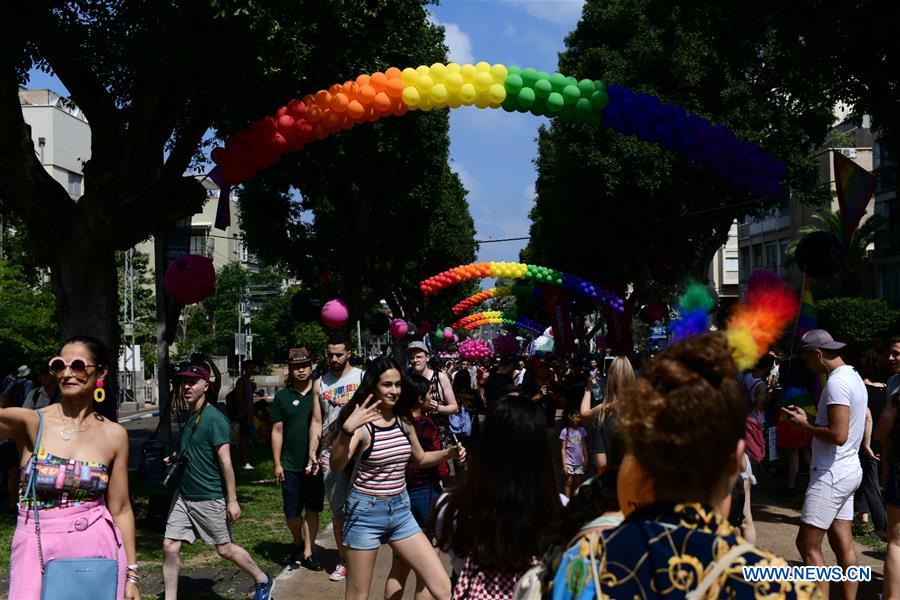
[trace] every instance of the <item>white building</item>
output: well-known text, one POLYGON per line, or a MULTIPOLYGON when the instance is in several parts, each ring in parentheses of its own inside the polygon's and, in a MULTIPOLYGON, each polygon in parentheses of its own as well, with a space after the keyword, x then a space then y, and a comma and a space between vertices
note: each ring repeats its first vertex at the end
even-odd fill
POLYGON ((737 300, 740 281, 739 262, 738 223, 736 219, 730 227, 726 243, 718 249, 710 264, 708 276, 708 281, 721 299, 733 298, 737 300))

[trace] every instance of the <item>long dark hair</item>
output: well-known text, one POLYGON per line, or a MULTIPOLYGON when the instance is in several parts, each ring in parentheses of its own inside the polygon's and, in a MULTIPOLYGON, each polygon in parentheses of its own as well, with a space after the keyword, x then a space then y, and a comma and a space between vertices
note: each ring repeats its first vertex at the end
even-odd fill
POLYGON ((452 389, 455 397, 458 403, 466 408, 470 412, 476 411, 477 407, 475 403, 475 394, 471 384, 471 374, 466 370, 460 369, 455 375, 452 384, 452 389))
MULTIPOLYGON (((393 358, 382 356, 374 359, 368 364, 360 384, 352 397, 341 410, 337 419, 331 426, 329 433, 335 440, 343 425, 356 406, 362 405, 370 394, 374 395, 381 375, 388 370, 394 369, 402 376, 403 372, 400 366, 393 358)), ((398 401, 394 409, 394 414, 400 417, 409 417, 410 407, 406 406, 404 402, 398 401)))
POLYGON ((498 400, 489 411, 478 445, 479 460, 471 464, 462 481, 441 504, 445 509, 440 530, 435 532, 439 548, 446 552, 451 549, 458 557, 471 557, 479 566, 516 574, 527 569, 535 556, 540 556, 548 547, 554 523, 561 508, 544 417, 540 407, 524 397, 509 395, 498 400))
POLYGON ((97 368, 110 366, 110 354, 105 344, 95 337, 84 335, 76 335, 67 339, 62 343, 61 348, 67 345, 78 343, 86 346, 91 355, 90 357, 94 362, 97 368))

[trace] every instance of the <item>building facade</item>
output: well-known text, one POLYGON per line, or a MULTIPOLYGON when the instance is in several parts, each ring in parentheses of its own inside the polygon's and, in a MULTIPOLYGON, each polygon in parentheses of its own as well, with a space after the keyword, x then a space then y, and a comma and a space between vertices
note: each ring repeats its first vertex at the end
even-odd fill
POLYGON ((898 201, 896 184, 897 172, 897 164, 889 158, 876 137, 874 147, 874 166, 878 184, 875 193, 875 212, 884 218, 887 224, 876 237, 873 258, 876 270, 876 281, 878 297, 885 299, 893 308, 900 308, 900 201, 898 201))

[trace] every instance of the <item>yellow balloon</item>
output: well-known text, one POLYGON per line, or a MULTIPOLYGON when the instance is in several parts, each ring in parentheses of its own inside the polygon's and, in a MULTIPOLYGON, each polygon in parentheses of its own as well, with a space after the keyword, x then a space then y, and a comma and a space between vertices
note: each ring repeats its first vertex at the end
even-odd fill
POLYGON ((420 101, 416 108, 423 111, 429 111, 434 107, 433 103, 429 97, 423 97, 420 101))
POLYGON ((436 105, 441 105, 446 104, 448 96, 448 92, 446 86, 442 83, 436 83, 431 89, 430 97, 436 105))
POLYGON ((474 80, 474 75, 478 72, 475 66, 470 64, 466 64, 461 67, 460 72, 466 82, 470 82, 474 80))
POLYGON ((501 64, 496 64, 491 67, 490 72, 493 79, 495 83, 503 84, 508 75, 508 71, 505 65, 501 64))
POLYGON ((414 85, 417 77, 417 74, 414 68, 406 67, 401 73, 402 79, 405 86, 409 86, 414 85))
POLYGON ((482 92, 486 92, 490 88, 493 83, 493 80, 489 72, 483 71, 479 71, 475 76, 473 82, 477 91, 482 92))
POLYGON ((410 107, 414 107, 418 105, 420 101, 420 94, 416 87, 412 86, 407 86, 409 87, 405 87, 402 93, 402 99, 404 103, 410 107))
POLYGON ((474 86, 470 83, 465 83, 461 88, 459 93, 463 104, 468 105, 472 104, 476 98, 477 92, 474 86))
POLYGON ((455 73, 459 73, 461 69, 460 65, 454 62, 453 62, 446 64, 446 69, 448 74, 455 73))
POLYGON ((424 94, 428 94, 433 86, 434 85, 433 81, 430 76, 426 75, 420 75, 417 77, 415 85, 418 89, 418 90, 424 94))
POLYGON ((416 68, 416 74, 419 76, 425 76, 429 75, 430 71, 429 67, 425 65, 421 65, 416 68))
POLYGON ((487 109, 490 105, 490 101, 488 97, 481 93, 476 96, 474 103, 475 106, 480 109, 487 109))
POLYGON ((448 73, 445 78, 444 83, 446 84, 448 91, 452 92, 459 91, 459 90, 465 82, 462 76, 458 71, 454 73, 448 73))
POLYGON ((506 96, 506 91, 504 86, 498 83, 494 83, 496 84, 491 85, 488 91, 488 96, 490 100, 491 104, 500 104, 505 100, 506 96))
POLYGON ((491 69, 491 65, 485 61, 481 61, 475 65, 476 70, 479 72, 489 72, 491 69))
POLYGON ((455 109, 461 107, 462 103, 459 92, 449 92, 446 103, 448 107, 455 109))
POLYGON ((441 63, 434 63, 430 68, 429 73, 431 77, 435 82, 439 82, 443 81, 447 73, 447 69, 445 65, 441 63))

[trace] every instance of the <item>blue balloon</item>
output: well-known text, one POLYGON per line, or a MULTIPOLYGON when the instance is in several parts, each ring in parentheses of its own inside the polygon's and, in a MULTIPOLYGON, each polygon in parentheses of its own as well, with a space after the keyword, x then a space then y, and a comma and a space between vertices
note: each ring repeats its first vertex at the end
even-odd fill
POLYGON ((781 192, 782 187, 778 181, 769 180, 766 184, 765 195, 771 197, 778 196, 781 192))

